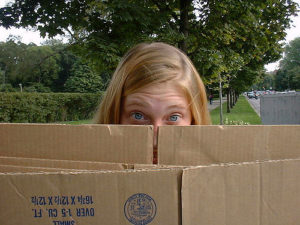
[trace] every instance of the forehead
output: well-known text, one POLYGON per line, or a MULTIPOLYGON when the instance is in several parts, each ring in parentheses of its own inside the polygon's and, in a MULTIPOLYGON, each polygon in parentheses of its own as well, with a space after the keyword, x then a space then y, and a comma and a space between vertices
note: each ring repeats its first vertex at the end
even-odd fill
POLYGON ((139 89, 135 92, 125 97, 126 100, 132 102, 130 101, 139 100, 143 101, 149 100, 170 101, 178 101, 178 103, 187 102, 188 102, 186 95, 182 88, 179 87, 179 86, 169 82, 165 82, 165 83, 150 85, 139 89))

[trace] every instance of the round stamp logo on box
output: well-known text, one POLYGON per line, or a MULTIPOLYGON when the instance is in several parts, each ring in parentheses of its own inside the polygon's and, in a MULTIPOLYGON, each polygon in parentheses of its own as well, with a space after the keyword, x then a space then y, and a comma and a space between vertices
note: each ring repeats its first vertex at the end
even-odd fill
POLYGON ((146 194, 141 193, 137 193, 128 198, 124 206, 124 213, 126 217, 129 222, 135 225, 145 225, 151 222, 154 218, 156 214, 156 210, 157 210, 155 201, 148 195, 146 194))

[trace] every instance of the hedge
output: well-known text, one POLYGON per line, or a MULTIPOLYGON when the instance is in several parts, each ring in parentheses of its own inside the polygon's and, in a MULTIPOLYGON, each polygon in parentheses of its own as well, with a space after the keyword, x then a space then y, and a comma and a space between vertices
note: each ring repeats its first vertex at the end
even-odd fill
POLYGON ((88 119, 92 118, 95 111, 102 96, 102 93, 95 94, 71 93, 34 93, 16 92, 14 93, 0 93, 0 122, 33 123, 45 123, 61 121, 70 121, 88 119))

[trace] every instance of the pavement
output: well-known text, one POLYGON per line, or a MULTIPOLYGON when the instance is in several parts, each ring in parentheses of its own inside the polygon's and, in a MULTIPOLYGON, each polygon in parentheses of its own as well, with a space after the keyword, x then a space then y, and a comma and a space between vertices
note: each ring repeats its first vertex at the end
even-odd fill
MULTIPOLYGON (((208 102, 208 110, 211 111, 221 105, 220 104, 219 99, 218 98, 217 100, 213 100, 211 105, 210 103, 209 105, 209 99, 208 102)), ((222 98, 222 103, 226 102, 227 100, 227 98, 225 97, 222 98)))

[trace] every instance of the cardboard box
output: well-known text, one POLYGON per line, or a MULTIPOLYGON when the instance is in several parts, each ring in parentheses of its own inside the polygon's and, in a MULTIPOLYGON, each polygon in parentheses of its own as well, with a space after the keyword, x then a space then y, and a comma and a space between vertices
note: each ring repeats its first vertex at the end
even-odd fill
POLYGON ((62 171, 67 172, 72 172, 89 171, 93 171, 91 170, 86 170, 68 169, 56 168, 44 167, 40 167, 24 166, 12 165, 8 165, 0 164, 0 173, 18 173, 37 172, 58 172, 62 171))
POLYGON ((153 160, 153 131, 151 126, 143 126, 91 125, 82 125, 78 126, 74 125, 42 124, 0 124, 0 156, 14 157, 35 158, 83 161, 92 161, 120 163, 130 163, 151 164, 153 160))
POLYGON ((178 224, 180 220, 180 189, 179 182, 181 171, 175 170, 155 170, 153 171, 100 172, 78 173, 10 174, 0 174, 1 193, 0 194, 0 202, 5 203, 6 207, 1 207, 0 216, 0 225, 35 224, 128 224, 178 224))
POLYGON ((170 165, 184 165, 188 166, 195 165, 206 165, 218 163, 243 162, 250 162, 258 160, 271 160, 299 158, 300 154, 300 125, 280 126, 264 126, 258 125, 256 126, 163 126, 159 128, 158 149, 158 158, 159 164, 170 165))
POLYGON ((0 223, 4 225, 21 224, 26 220, 26 224, 149 224, 182 224, 186 225, 195 224, 279 224, 298 224, 300 217, 298 210, 300 199, 300 178, 299 174, 300 160, 280 160, 263 162, 204 166, 187 168, 183 170, 183 175, 181 169, 165 169, 155 170, 75 173, 50 173, 4 174, 0 175, 1 192, 0 201, 9 207, 2 208, 0 212, 0 223))
MULTIPOLYGON (((30 158, 12 157, 0 156, 0 172, 8 172, 1 169, 1 165, 8 167, 6 168, 12 167, 10 168, 16 167, 21 168, 19 167, 26 168, 44 168, 55 169, 55 171, 72 169, 75 170, 116 170, 133 169, 133 164, 114 163, 104 162, 77 161, 69 160, 60 160, 42 159, 30 158)), ((36 169, 31 171, 37 171, 36 169)), ((38 170, 41 171, 46 171, 44 170, 38 170)), ((49 171, 54 171, 52 170, 46 170, 49 171)))
POLYGON ((231 164, 207 166, 198 167, 184 170, 182 181, 182 224, 187 225, 197 224, 214 225, 216 224, 221 225, 225 224, 236 225, 268 225, 299 224, 300 218, 299 210, 300 196, 300 159, 295 160, 286 160, 231 164))
POLYGON ((39 167, 53 169, 57 172, 0 173, 0 203, 5 206, 0 208, 0 225, 23 224, 52 224, 57 225, 92 224, 144 224, 200 225, 221 224, 240 225, 299 224, 300 218, 298 207, 300 202, 300 126, 196 126, 182 127, 168 126, 159 128, 158 147, 158 158, 160 165, 152 165, 152 128, 148 126, 116 126, 100 125, 78 126, 14 124, 0 124, 0 165, 24 168, 39 167), (100 166, 102 160, 119 165, 134 165, 120 171, 75 171, 91 164, 100 166))

